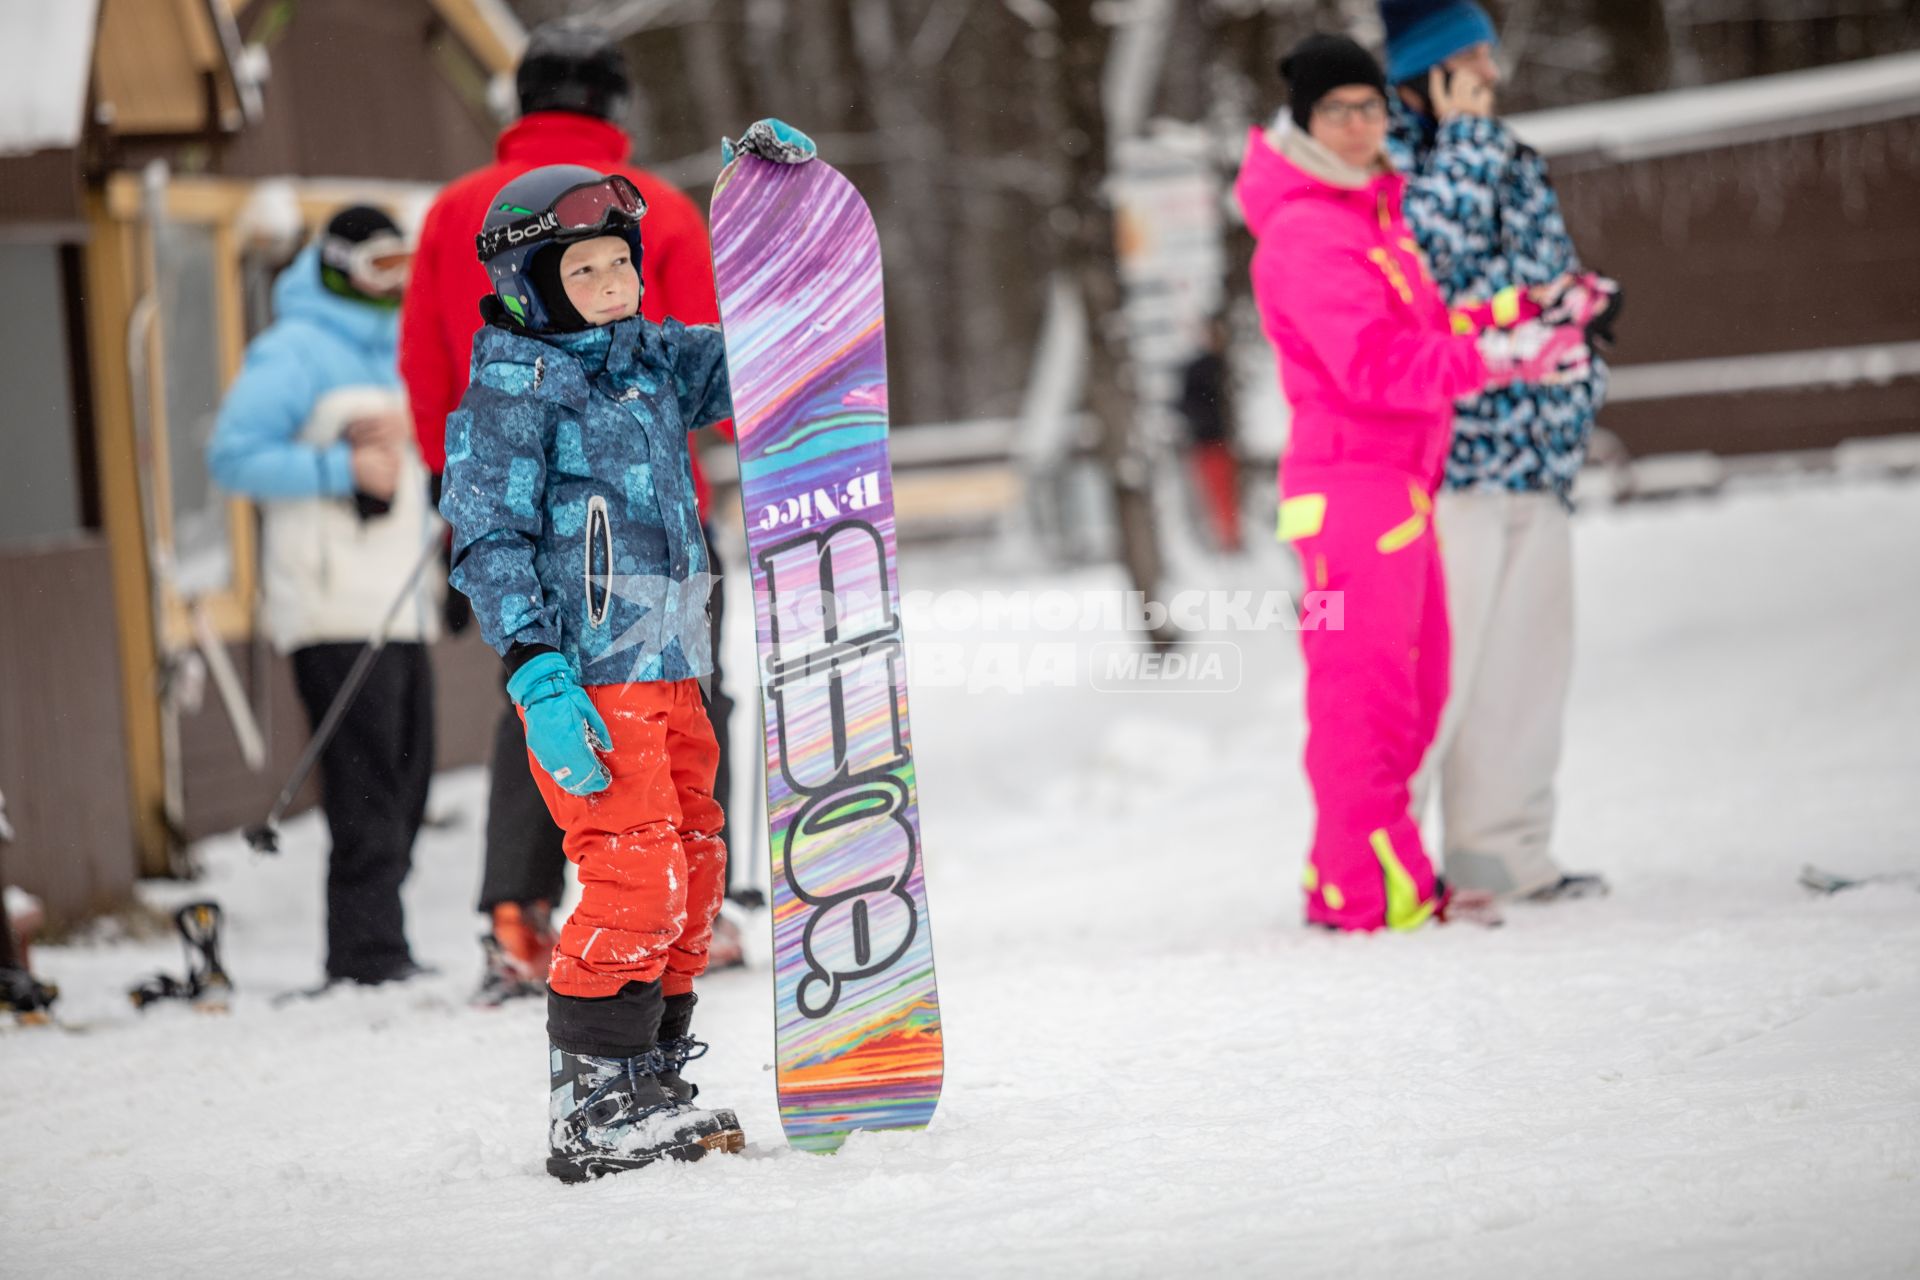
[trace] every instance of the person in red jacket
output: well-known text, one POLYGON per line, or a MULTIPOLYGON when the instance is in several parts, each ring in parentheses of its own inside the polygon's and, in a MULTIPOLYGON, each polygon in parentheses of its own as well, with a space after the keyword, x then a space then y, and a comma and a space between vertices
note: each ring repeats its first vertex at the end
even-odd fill
MULTIPOLYGON (((467 390, 473 336, 482 326, 480 304, 493 287, 475 252, 475 240, 494 194, 522 173, 551 164, 575 164, 631 178, 646 201, 641 313, 654 324, 671 317, 691 326, 719 319, 707 229, 696 203, 661 178, 629 163, 633 141, 619 125, 631 98, 631 78, 618 47, 600 28, 582 19, 560 19, 534 29, 515 77, 522 118, 501 132, 494 163, 453 181, 437 197, 424 218, 401 313, 400 370, 407 387, 422 457, 438 482, 446 464, 445 423, 467 390)), ((510 702, 503 701, 492 753, 483 878, 479 908, 490 920, 482 1002, 542 993, 555 935, 551 914, 562 888, 565 864, 561 831, 553 822, 527 768, 523 725, 510 702)), ((730 794, 727 723, 732 707, 719 672, 721 593, 712 595, 715 669, 707 703, 721 751, 716 794, 730 794)), ((739 959, 738 931, 717 921, 711 959, 715 968, 739 959)), ((693 476, 703 528, 707 527, 710 490, 695 458, 693 476)))

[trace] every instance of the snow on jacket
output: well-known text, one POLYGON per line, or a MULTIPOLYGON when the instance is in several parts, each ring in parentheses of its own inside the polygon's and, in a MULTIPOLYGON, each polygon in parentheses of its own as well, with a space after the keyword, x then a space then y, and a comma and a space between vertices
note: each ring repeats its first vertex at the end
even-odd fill
MULTIPOLYGON (((520 174, 550 164, 581 164, 603 173, 621 173, 633 180, 649 206, 642 223, 642 315, 657 323, 670 316, 690 326, 719 321, 709 240, 704 221, 694 201, 658 177, 627 162, 633 146, 626 133, 613 124, 571 112, 539 112, 524 117, 500 133, 495 163, 451 182, 436 198, 423 221, 402 314, 400 365, 408 388, 423 458, 437 475, 445 467, 445 424, 466 391, 474 340, 482 326, 478 303, 491 292, 490 278, 475 254, 475 241, 493 195, 520 174)), ((708 491, 696 463, 694 471, 703 513, 708 491)))
POLYGON ((447 461, 440 510, 454 528, 452 583, 470 598, 484 639, 503 656, 520 643, 560 650, 585 685, 697 678, 711 673, 706 602, 710 579, 690 468, 687 432, 732 416, 720 330, 634 318, 576 333, 538 336, 490 325, 475 339, 472 378, 461 407, 447 420, 447 461))
MULTIPOLYGON (((414 449, 406 447, 395 495, 386 514, 363 518, 354 506, 350 448, 342 437, 350 420, 406 407, 395 363, 396 313, 331 293, 320 283, 317 248, 309 247, 281 274, 274 287, 275 321, 248 346, 243 368, 223 400, 207 451, 216 484, 261 503, 263 519, 262 578, 265 596, 264 626, 282 653, 313 643, 362 641, 370 637, 401 590, 436 522, 426 498, 426 471, 414 449)), ((396 613, 392 639, 430 642, 438 634, 439 608, 433 584, 423 581, 411 606, 396 613)))
POLYGON ((1484 385, 1487 371, 1472 338, 1453 334, 1449 317, 1401 216, 1403 180, 1391 171, 1364 172, 1351 168, 1289 123, 1271 135, 1251 130, 1235 192, 1257 244, 1250 273, 1265 332, 1280 354, 1282 384, 1293 414, 1281 471, 1356 463, 1394 466, 1430 489, 1437 483, 1455 399, 1484 385))
MULTIPOLYGON (((1459 117, 1439 126, 1395 99, 1387 146, 1392 161, 1408 177, 1404 212, 1449 304, 1462 307, 1486 301, 1503 288, 1543 284, 1581 267, 1541 156, 1518 141, 1504 123, 1493 118, 1459 117)), ((1447 487, 1553 491, 1565 500, 1585 456, 1595 414, 1604 399, 1607 370, 1597 357, 1590 378, 1564 385, 1517 384, 1488 391, 1459 403, 1445 471, 1447 487)))

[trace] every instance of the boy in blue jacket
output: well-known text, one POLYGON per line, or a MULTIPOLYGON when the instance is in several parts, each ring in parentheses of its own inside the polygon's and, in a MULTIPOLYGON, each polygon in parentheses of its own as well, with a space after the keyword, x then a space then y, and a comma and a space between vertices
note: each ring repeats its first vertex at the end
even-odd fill
POLYGON ((705 611, 711 578, 690 472, 687 432, 732 416, 724 349, 718 327, 649 322, 639 314, 642 198, 627 178, 556 164, 513 179, 492 201, 478 244, 494 285, 474 347, 471 384, 460 409, 449 417, 442 513, 454 528, 452 582, 471 599, 483 635, 510 667, 509 694, 524 718, 534 775, 579 873, 582 898, 559 934, 549 977, 550 1173, 566 1182, 745 1145, 733 1111, 696 1109, 681 1070, 706 1047, 690 1036, 695 980, 702 972, 726 877, 720 806, 713 793, 717 748, 698 682, 712 671, 705 611))

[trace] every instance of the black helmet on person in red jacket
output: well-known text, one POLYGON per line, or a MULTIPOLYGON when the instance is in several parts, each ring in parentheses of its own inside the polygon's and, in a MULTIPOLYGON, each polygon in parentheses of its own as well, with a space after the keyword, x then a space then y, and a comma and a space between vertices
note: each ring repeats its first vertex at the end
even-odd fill
POLYGON ((618 45, 601 26, 582 18, 563 18, 538 25, 531 33, 516 73, 516 88, 522 115, 543 111, 566 111, 617 122, 625 116, 632 97, 632 81, 625 59, 618 45))

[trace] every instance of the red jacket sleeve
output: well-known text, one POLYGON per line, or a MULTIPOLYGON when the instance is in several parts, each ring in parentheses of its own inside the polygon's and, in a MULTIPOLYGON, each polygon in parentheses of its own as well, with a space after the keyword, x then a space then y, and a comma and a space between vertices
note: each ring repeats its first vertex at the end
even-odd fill
POLYGON ((448 198, 444 195, 430 207, 423 223, 400 316, 400 372, 406 386, 422 460, 435 475, 445 468, 445 420, 458 406, 467 382, 470 353, 451 351, 447 335, 451 329, 444 314, 449 292, 448 257, 469 242, 449 227, 448 198))

